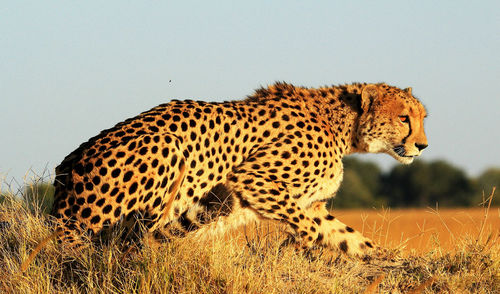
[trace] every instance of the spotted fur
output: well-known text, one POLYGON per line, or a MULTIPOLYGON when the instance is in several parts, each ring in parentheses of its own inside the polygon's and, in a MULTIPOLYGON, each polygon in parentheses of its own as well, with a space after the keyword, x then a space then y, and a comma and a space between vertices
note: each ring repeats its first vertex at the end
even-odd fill
POLYGON ((411 93, 411 89, 401 89, 383 84, 356 84, 318 88, 297 87, 284 83, 278 83, 268 87, 260 89, 244 100, 219 103, 192 101, 175 101, 163 104, 101 132, 67 156, 56 169, 56 197, 52 213, 62 234, 61 240, 70 244, 82 243, 82 235, 96 240, 111 228, 123 227, 125 236, 136 235, 143 231, 160 232, 164 235, 184 235, 191 232, 200 238, 255 219, 272 219, 288 224, 301 247, 308 248, 317 245, 325 245, 350 254, 361 255, 369 253, 374 247, 373 242, 337 219, 325 207, 325 200, 334 196, 341 182, 343 174, 342 157, 355 152, 385 152, 403 163, 409 163, 428 145, 423 128, 425 109, 411 93))

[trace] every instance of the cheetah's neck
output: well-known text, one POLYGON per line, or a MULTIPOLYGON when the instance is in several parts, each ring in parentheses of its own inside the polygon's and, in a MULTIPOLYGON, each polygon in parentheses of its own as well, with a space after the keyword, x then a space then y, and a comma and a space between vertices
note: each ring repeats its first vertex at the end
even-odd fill
POLYGON ((346 85, 323 87, 318 89, 314 88, 297 87, 286 83, 277 83, 266 88, 258 90, 249 100, 262 103, 283 103, 283 101, 292 104, 297 104, 307 111, 313 124, 318 121, 329 133, 337 146, 340 147, 341 156, 357 152, 363 152, 356 136, 361 110, 360 102, 362 89, 366 84, 357 83, 346 85))

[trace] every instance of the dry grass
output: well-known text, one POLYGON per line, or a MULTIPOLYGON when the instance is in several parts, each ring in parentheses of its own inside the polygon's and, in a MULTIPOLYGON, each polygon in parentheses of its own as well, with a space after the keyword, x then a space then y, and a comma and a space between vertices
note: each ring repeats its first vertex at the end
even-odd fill
POLYGON ((266 223, 257 227, 252 225, 218 239, 201 243, 189 238, 174 240, 168 243, 145 242, 140 249, 124 252, 118 243, 102 246, 91 246, 74 257, 62 254, 60 245, 52 241, 39 253, 25 272, 20 271, 20 265, 40 241, 52 233, 46 222, 46 217, 37 209, 31 210, 20 200, 8 199, 0 205, 0 267, 2 274, 0 281, 0 293, 200 293, 409 293, 500 293, 500 251, 499 232, 500 216, 497 209, 489 208, 487 221, 482 225, 481 217, 486 216, 475 210, 431 211, 427 210, 372 212, 362 216, 362 212, 342 211, 336 213, 348 223, 351 215, 360 219, 357 226, 369 236, 373 232, 374 239, 390 247, 407 246, 401 253, 392 250, 383 258, 366 262, 349 258, 327 250, 316 250, 306 257, 287 247, 279 249, 284 237, 282 226, 266 223), (453 243, 448 244, 448 238, 452 238, 453 243), (405 242, 408 237, 416 237, 405 242))

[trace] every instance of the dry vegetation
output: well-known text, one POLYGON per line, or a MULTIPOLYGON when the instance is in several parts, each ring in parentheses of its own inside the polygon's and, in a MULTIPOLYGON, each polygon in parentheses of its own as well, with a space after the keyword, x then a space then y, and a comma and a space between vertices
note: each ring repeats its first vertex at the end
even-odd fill
POLYGON ((128 250, 118 243, 90 246, 74 257, 61 253, 61 246, 54 241, 48 242, 24 273, 19 267, 40 241, 52 233, 37 205, 28 205, 17 198, 7 198, 0 206, 0 293, 219 293, 412 293, 500 293, 500 212, 497 207, 486 210, 443 211, 429 210, 366 212, 341 211, 337 213, 341 219, 354 224, 367 235, 392 249, 383 258, 364 261, 349 258, 327 250, 316 250, 305 256, 297 253, 290 247, 279 248, 285 237, 282 226, 268 223, 258 226, 250 225, 236 232, 232 232, 220 239, 202 243, 186 238, 165 243, 147 242, 135 250, 128 250), (448 238, 452 238, 453 243, 447 243, 448 238))

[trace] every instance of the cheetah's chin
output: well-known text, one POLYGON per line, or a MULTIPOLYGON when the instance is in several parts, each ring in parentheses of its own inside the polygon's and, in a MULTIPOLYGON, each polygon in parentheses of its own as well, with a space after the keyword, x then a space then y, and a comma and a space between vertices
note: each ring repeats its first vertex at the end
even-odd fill
POLYGON ((417 157, 415 156, 400 156, 396 154, 393 157, 401 163, 404 164, 411 164, 414 160, 417 157))

